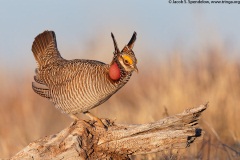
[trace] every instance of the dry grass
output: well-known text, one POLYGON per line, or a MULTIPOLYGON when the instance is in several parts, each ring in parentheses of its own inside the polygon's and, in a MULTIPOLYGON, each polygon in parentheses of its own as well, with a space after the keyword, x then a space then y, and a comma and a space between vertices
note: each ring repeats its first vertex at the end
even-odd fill
MULTIPOLYGON (((140 73, 134 75, 128 84, 108 101, 100 107, 93 109, 93 113, 101 117, 106 117, 114 119, 118 122, 125 123, 143 123, 157 120, 165 116, 166 112, 171 115, 182 111, 186 108, 209 102, 209 107, 203 115, 200 125, 206 132, 203 142, 197 145, 193 145, 184 152, 176 154, 171 152, 171 150, 165 152, 143 156, 136 156, 131 159, 235 159, 240 158, 240 126, 238 122, 240 118, 240 61, 227 58, 223 53, 227 51, 214 49, 216 50, 208 50, 198 56, 191 59, 182 58, 181 54, 172 53, 172 56, 160 61, 156 61, 139 66, 140 73)), ((65 115, 63 115, 55 109, 51 103, 35 94, 31 89, 32 73, 28 73, 21 77, 14 77, 8 74, 6 69, 0 72, 1 87, 0 94, 0 115, 1 119, 0 124, 0 158, 7 158, 19 151, 22 148, 32 141, 44 136, 57 132, 67 126, 71 120, 65 115)))

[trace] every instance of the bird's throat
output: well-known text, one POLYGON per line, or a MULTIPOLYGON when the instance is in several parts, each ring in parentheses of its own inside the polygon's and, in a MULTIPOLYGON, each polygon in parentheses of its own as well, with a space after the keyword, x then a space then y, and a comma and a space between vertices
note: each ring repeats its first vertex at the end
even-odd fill
POLYGON ((121 76, 120 69, 117 64, 116 62, 115 62, 111 64, 109 71, 109 75, 111 79, 115 81, 120 79, 121 76))

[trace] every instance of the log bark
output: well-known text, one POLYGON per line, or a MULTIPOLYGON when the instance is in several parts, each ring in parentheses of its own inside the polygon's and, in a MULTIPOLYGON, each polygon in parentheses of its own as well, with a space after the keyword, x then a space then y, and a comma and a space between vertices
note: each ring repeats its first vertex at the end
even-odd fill
POLYGON ((107 119, 102 119, 102 120, 108 128, 106 129, 98 126, 92 121, 88 121, 80 120, 73 123, 70 126, 56 134, 45 137, 31 143, 10 159, 54 159, 58 160, 63 159, 79 159, 83 160, 92 159, 129 159, 129 155, 146 154, 154 152, 158 152, 171 149, 183 149, 190 146, 193 142, 201 140, 201 138, 204 132, 199 128, 196 125, 202 112, 207 108, 207 104, 195 108, 187 109, 182 113, 171 116, 152 123, 144 124, 115 124, 114 121, 107 119))

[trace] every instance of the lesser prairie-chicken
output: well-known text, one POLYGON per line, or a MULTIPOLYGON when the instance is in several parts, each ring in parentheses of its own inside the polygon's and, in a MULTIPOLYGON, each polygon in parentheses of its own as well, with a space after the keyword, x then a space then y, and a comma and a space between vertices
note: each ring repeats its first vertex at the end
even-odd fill
POLYGON ((114 44, 115 52, 114 50, 113 58, 110 64, 106 64, 95 60, 89 60, 81 59, 67 60, 61 57, 57 47, 56 37, 54 31, 45 31, 38 35, 35 39, 32 46, 32 51, 37 62, 38 66, 36 70, 36 74, 34 77, 35 82, 32 83, 32 87, 35 92, 41 96, 46 98, 53 102, 56 107, 64 113, 69 114, 72 118, 77 119, 76 113, 84 113, 100 123, 98 118, 90 114, 89 110, 103 103, 107 100, 122 87, 127 83, 131 76, 133 71, 138 71, 136 64, 137 64, 137 60, 132 49, 137 36, 135 31, 130 41, 120 52, 113 34, 111 34, 114 44))

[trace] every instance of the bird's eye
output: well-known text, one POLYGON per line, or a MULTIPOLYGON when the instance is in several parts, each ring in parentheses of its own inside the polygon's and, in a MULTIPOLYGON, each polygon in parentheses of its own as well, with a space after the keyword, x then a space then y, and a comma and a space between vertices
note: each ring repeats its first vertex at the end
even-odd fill
POLYGON ((125 59, 124 62, 125 64, 129 65, 129 61, 125 59))
POLYGON ((133 63, 133 62, 132 58, 128 55, 124 54, 122 57, 123 61, 124 64, 128 65, 132 65, 133 63))

